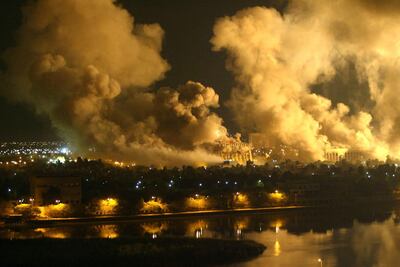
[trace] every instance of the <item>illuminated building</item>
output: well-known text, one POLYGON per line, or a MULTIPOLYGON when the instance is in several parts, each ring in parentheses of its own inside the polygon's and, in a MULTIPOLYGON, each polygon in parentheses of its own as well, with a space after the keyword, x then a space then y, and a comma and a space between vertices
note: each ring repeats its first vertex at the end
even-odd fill
POLYGON ((363 153, 359 151, 347 151, 345 154, 345 160, 352 163, 357 163, 365 161, 367 159, 364 153, 363 153))
POLYGON ((275 164, 284 161, 288 159, 295 160, 300 160, 300 155, 299 150, 293 147, 282 144, 273 144, 269 138, 265 134, 259 133, 249 133, 249 142, 252 148, 252 154, 254 163, 259 165, 263 165, 267 163, 275 164))
POLYGON ((326 161, 332 163, 334 163, 342 160, 346 160, 347 162, 354 163, 358 163, 366 160, 367 159, 364 153, 360 151, 353 150, 345 148, 338 147, 334 147, 325 151, 325 155, 324 156, 326 161))
POLYGON ((244 165, 249 161, 253 161, 252 155, 252 151, 251 146, 247 143, 243 142, 238 138, 229 138, 225 139, 220 139, 218 142, 216 152, 219 156, 223 158, 226 162, 230 163, 234 163, 244 165))
POLYGON ((49 176, 41 176, 39 177, 33 177, 30 179, 31 191, 34 200, 33 203, 35 205, 42 205, 58 203, 72 204, 76 205, 81 203, 81 179, 78 177, 49 176))
POLYGON ((337 162, 344 159, 347 151, 347 149, 345 148, 333 147, 335 148, 331 148, 325 151, 325 155, 324 156, 326 161, 333 163, 337 162))

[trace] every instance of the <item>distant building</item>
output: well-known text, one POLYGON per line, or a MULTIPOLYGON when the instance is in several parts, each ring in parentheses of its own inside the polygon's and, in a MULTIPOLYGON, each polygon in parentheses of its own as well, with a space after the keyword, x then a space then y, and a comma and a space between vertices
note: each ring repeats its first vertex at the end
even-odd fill
POLYGON ((311 182, 303 181, 297 181, 299 182, 290 183, 288 186, 289 198, 292 203, 300 204, 304 204, 309 201, 315 199, 318 195, 320 191, 320 184, 311 182))
POLYGON ((230 164, 235 163, 241 165, 245 165, 249 161, 253 161, 252 154, 252 150, 251 146, 247 143, 243 142, 238 138, 229 138, 227 139, 218 141, 217 149, 216 153, 224 159, 224 164, 228 163, 230 164))
POLYGON ((51 176, 39 176, 37 177, 32 177, 30 181, 32 197, 34 198, 34 205, 41 205, 62 203, 69 204, 80 204, 82 195, 81 188, 81 178, 77 177, 51 176))
POLYGON ((249 134, 249 142, 252 147, 252 151, 253 159, 256 164, 264 164, 268 163, 275 164, 289 159, 297 161, 301 160, 301 156, 299 151, 296 147, 290 146, 277 142, 273 142, 266 134, 254 132, 249 134))
POLYGON ((367 160, 365 154, 359 151, 349 151, 345 153, 345 160, 352 163, 357 163, 362 162, 366 160, 367 160))
POLYGON ((366 160, 365 154, 363 152, 354 150, 350 150, 346 148, 336 147, 330 149, 325 151, 325 160, 328 162, 335 163, 342 160, 346 160, 347 162, 354 163, 359 163, 366 160))
POLYGON ((346 154, 348 150, 347 148, 333 147, 335 148, 331 148, 325 151, 325 155, 324 156, 326 161, 333 163, 340 161, 344 159, 345 159, 345 154, 346 154))

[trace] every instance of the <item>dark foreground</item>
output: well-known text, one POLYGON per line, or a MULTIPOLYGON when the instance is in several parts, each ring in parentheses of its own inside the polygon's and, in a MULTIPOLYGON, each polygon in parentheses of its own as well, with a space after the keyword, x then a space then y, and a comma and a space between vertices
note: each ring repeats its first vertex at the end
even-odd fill
POLYGON ((2 255, 0 259, 0 266, 129 266, 206 266, 222 264, 226 264, 248 260, 261 254, 267 247, 253 241, 237 240, 198 239, 188 238, 160 238, 156 239, 140 238, 123 238, 119 239, 40 239, 18 240, 0 240, 0 250, 2 255))

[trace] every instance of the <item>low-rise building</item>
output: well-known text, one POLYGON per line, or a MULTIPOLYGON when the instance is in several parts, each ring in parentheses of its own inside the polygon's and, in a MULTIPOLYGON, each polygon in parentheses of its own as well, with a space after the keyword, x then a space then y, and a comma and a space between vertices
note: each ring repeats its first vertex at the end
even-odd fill
POLYGON ((77 177, 57 176, 39 176, 30 178, 31 191, 34 205, 41 205, 63 203, 76 205, 81 203, 82 192, 81 187, 81 178, 77 177))
POLYGON ((252 161, 252 146, 247 143, 243 142, 238 138, 228 138, 219 140, 218 143, 217 148, 215 152, 223 159, 225 163, 232 165, 232 163, 242 165, 246 165, 248 161, 252 161))
POLYGON ((300 181, 288 184, 288 186, 289 198, 292 203, 299 204, 305 204, 310 201, 314 201, 317 198, 320 191, 320 185, 319 183, 303 181, 300 181))

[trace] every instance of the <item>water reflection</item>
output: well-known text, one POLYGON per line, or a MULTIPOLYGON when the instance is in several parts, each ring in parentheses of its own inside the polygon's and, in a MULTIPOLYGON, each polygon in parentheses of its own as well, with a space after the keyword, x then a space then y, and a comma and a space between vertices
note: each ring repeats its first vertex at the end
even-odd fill
POLYGON ((354 233, 351 240, 355 255, 357 255, 356 260, 356 266, 399 266, 400 262, 400 257, 399 253, 400 249, 400 227, 392 220, 388 220, 383 223, 373 223, 369 225, 359 224, 361 223, 355 223, 354 228, 354 233))
POLYGON ((38 228, 34 230, 34 231, 38 233, 44 238, 49 238, 64 239, 70 237, 70 233, 64 229, 52 228, 38 228))
POLYGON ((400 208, 386 207, 369 207, 364 209, 347 209, 327 210, 319 209, 261 214, 212 216, 200 218, 140 221, 115 224, 79 225, 70 225, 61 227, 35 228, 0 228, 0 238, 11 239, 38 238, 72 238, 76 237, 95 238, 109 238, 143 236, 154 238, 162 236, 188 236, 198 238, 250 239, 265 244, 267 248, 263 255, 253 261, 242 263, 235 266, 314 266, 318 267, 321 263, 318 259, 322 261, 324 267, 331 266, 382 267, 400 265, 400 256, 398 252, 400 248, 400 208))
POLYGON ((188 223, 188 225, 186 235, 189 236, 193 236, 197 238, 206 237, 211 237, 203 235, 206 233, 208 234, 207 228, 208 230, 208 225, 206 221, 204 220, 198 220, 192 223, 188 223))
POLYGON ((248 217, 237 218, 235 221, 234 226, 236 234, 237 239, 239 239, 243 238, 243 233, 249 226, 250 222, 250 218, 248 217))
POLYGON ((150 235, 153 239, 158 237, 163 232, 167 230, 168 228, 168 223, 166 222, 151 222, 149 223, 144 223, 140 224, 140 225, 144 232, 144 234, 146 234, 150 235))
POLYGON ((278 238, 276 238, 274 245, 274 251, 273 255, 275 256, 279 256, 281 253, 281 248, 278 238))
POLYGON ((117 225, 97 225, 99 226, 95 226, 98 231, 100 239, 101 238, 115 238, 119 237, 118 231, 117 229, 117 225))

